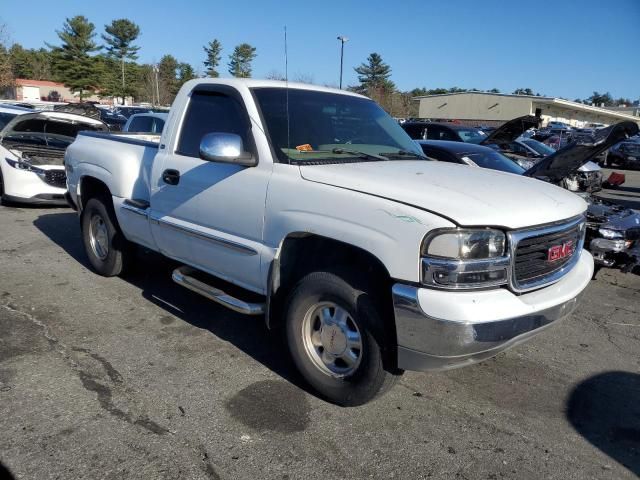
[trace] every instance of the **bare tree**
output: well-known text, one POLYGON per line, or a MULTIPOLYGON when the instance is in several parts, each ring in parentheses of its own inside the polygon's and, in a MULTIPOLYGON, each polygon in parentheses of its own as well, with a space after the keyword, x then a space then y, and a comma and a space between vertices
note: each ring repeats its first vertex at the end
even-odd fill
POLYGON ((273 80, 285 80, 285 75, 280 72, 276 70, 271 70, 265 77, 266 79, 273 80))
POLYGON ((14 85, 14 78, 10 55, 9 56, 10 40, 9 32, 6 24, 0 21, 0 95, 4 96, 8 94, 10 89, 12 89, 14 85))
POLYGON ((299 72, 294 75, 293 80, 293 81, 301 83, 310 84, 314 84, 314 76, 308 73, 299 72))

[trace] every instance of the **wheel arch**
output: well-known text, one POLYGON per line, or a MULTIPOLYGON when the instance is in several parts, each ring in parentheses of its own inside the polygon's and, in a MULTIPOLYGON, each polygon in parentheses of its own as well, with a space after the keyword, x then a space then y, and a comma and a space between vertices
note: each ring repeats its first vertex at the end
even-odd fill
POLYGON ((291 232, 283 239, 270 266, 268 280, 267 305, 265 319, 268 328, 273 329, 282 326, 287 295, 291 289, 304 275, 318 270, 341 271, 351 270, 368 273, 372 288, 382 309, 382 316, 385 322, 385 333, 391 346, 395 349, 396 341, 396 333, 391 294, 392 278, 384 263, 374 254, 358 246, 332 238, 307 232, 291 232))

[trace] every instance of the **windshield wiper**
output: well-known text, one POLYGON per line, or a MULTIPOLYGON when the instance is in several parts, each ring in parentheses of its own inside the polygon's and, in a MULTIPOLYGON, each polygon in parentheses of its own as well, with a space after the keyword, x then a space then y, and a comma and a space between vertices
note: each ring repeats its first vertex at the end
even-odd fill
POLYGON ((379 154, 373 154, 355 150, 349 150, 341 148, 334 148, 330 153, 339 154, 344 154, 353 155, 362 158, 373 159, 381 161, 388 161, 388 158, 379 154))
POLYGON ((422 159, 426 159, 426 156, 422 155, 412 152, 401 150, 400 150, 396 152, 383 152, 378 155, 382 155, 386 157, 392 157, 397 156, 404 157, 404 156, 422 159))

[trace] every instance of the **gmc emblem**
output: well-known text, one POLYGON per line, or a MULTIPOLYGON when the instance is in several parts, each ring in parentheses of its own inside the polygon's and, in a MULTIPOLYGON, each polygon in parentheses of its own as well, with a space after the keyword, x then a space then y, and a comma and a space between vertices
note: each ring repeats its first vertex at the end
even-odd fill
POLYGON ((552 262, 565 258, 571 255, 574 251, 574 241, 568 241, 562 244, 553 246, 548 249, 548 256, 547 261, 552 262))

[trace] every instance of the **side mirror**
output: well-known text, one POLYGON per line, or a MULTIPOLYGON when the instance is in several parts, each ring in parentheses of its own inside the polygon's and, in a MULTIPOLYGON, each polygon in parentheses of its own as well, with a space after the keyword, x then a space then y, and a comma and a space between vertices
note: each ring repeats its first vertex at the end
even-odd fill
POLYGON ((207 134, 203 137, 200 143, 199 152, 200 156, 203 160, 247 166, 254 166, 258 164, 256 160, 249 152, 244 152, 242 139, 239 135, 230 133, 222 133, 217 132, 207 134))

